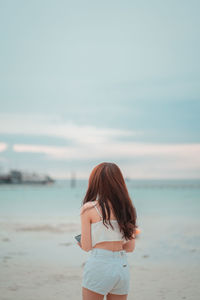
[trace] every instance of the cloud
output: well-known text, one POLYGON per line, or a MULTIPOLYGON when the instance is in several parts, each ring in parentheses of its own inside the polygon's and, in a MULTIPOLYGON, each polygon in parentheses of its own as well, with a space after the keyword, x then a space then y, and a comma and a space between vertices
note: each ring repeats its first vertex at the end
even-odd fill
MULTIPOLYGON (((132 178, 195 178, 199 177, 200 171, 200 159, 199 155, 200 151, 200 144, 168 144, 128 143, 121 143, 113 141, 109 143, 103 143, 87 145, 83 144, 78 146, 66 147, 35 145, 15 144, 13 148, 15 152, 40 153, 45 154, 48 159, 58 161, 81 162, 78 171, 78 177, 88 178, 89 174, 89 167, 84 165, 92 161, 97 163, 104 161, 113 161, 119 164, 124 171, 124 174, 132 178)), ((62 177, 62 169, 57 174, 58 177, 62 177)))
MULTIPOLYGON (((66 122, 56 115, 47 116, 39 115, 7 115, 3 115, 1 122, 0 132, 6 134, 6 133, 27 134, 31 137, 40 135, 44 136, 59 137, 68 140, 67 146, 59 146, 55 144, 49 145, 38 143, 31 143, 29 138, 29 143, 14 143, 12 148, 15 154, 26 153, 34 154, 32 163, 36 169, 43 166, 37 166, 37 162, 44 157, 45 167, 51 171, 51 165, 58 177, 65 173, 66 168, 73 165, 78 172, 79 177, 88 177, 88 171, 92 165, 104 161, 113 161, 119 164, 124 170, 124 174, 130 177, 135 178, 198 178, 200 174, 200 143, 152 143, 138 142, 134 141, 137 136, 143 134, 143 132, 105 128, 100 128, 93 126, 83 126, 70 122, 66 122), (124 137, 129 137, 130 141, 123 140, 124 137), (66 164, 61 166, 62 162, 66 164)), ((7 144, 1 142, 0 147, 1 151, 5 151, 7 144)), ((19 154, 18 159, 19 164, 23 166, 23 158, 19 154)))
POLYGON ((9 146, 5 143, 0 142, 0 152, 4 152, 7 148, 9 146))
POLYGON ((0 133, 7 134, 21 134, 34 135, 58 137, 69 140, 75 144, 93 144, 104 143, 109 141, 114 138, 119 137, 136 136, 144 133, 141 131, 126 130, 107 128, 99 128, 95 126, 84 126, 76 124, 70 121, 64 121, 57 115, 36 115, 32 114, 28 115, 12 114, 1 114, 0 117, 1 121, 0 126, 0 133))
POLYGON ((127 143, 125 142, 121 143, 113 141, 109 143, 102 143, 86 145, 84 144, 77 146, 69 146, 65 147, 55 146, 33 145, 19 144, 13 144, 13 150, 17 152, 43 153, 53 159, 63 160, 74 159, 80 159, 84 160, 95 159, 102 159, 111 158, 115 159, 124 158, 128 159, 142 157, 147 157, 155 159, 155 160, 159 158, 166 159, 172 159, 181 160, 183 164, 187 161, 194 163, 193 167, 200 166, 200 160, 199 156, 200 150, 200 144, 161 144, 135 143, 131 142, 127 143))

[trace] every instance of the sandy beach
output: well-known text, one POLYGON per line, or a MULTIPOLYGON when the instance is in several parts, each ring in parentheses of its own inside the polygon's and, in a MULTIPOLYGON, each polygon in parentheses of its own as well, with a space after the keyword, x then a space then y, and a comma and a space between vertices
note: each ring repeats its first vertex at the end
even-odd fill
MULTIPOLYGON (((72 299, 76 300, 81 299, 81 280, 82 268, 80 267, 56 266, 56 264, 31 264, 26 261, 19 263, 17 263, 13 257, 4 257, 1 267, 0 275, 1 279, 1 300, 15 299, 22 300, 33 300, 37 299, 40 300, 47 299, 51 300, 58 299, 62 300, 67 299, 72 299)), ((198 269, 193 267, 190 268, 182 266, 167 265, 156 266, 152 265, 147 267, 131 266, 131 287, 128 299, 136 299, 140 300, 147 299, 169 299, 173 300, 182 299, 199 300, 199 277, 200 273, 198 269)))
MULTIPOLYGON (((2 221, 0 235, 0 300, 40 300, 71 299, 76 300, 81 299, 81 285, 83 266, 88 254, 80 249, 73 240, 73 236, 80 231, 80 224, 72 223, 56 222, 52 220, 52 223, 9 222, 2 221)), ((136 242, 136 247, 134 253, 128 253, 128 260, 130 265, 131 275, 131 287, 128 299, 135 299, 139 300, 150 299, 154 300, 159 299, 174 300, 181 299, 198 300, 200 296, 199 289, 200 268, 199 263, 200 252, 198 236, 199 237, 196 221, 190 223, 188 234, 181 235, 181 231, 184 227, 180 220, 176 224, 176 230, 173 231, 170 237, 163 238, 163 233, 166 233, 174 225, 171 219, 170 226, 168 222, 162 218, 160 230, 151 237, 151 232, 156 230, 157 223, 153 217, 146 217, 141 220, 142 231, 136 242)))

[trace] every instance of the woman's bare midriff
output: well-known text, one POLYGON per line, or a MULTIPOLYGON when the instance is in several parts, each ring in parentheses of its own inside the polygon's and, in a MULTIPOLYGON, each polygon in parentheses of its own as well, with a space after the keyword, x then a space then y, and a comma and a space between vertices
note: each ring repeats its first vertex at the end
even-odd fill
POLYGON ((122 244, 124 243, 120 241, 112 241, 110 242, 104 242, 98 243, 92 248, 98 248, 105 249, 113 251, 118 251, 123 250, 122 244))
MULTIPOLYGON (((99 248, 108 250, 113 251, 118 251, 123 250, 123 241, 111 241, 107 242, 101 242, 96 244, 93 248, 99 248)), ((99 222, 100 220, 100 219, 97 213, 95 208, 94 209, 91 213, 92 213, 91 219, 92 217, 92 223, 99 222)), ((115 219, 116 219, 113 213, 112 214, 112 209, 110 206, 111 212, 110 220, 115 219)), ((100 209, 99 205, 97 203, 97 207, 100 209)), ((95 202, 97 202, 96 200, 95 202)))

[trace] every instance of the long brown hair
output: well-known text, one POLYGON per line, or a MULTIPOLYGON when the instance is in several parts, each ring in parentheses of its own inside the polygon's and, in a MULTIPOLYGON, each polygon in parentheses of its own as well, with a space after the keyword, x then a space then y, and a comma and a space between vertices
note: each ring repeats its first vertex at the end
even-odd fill
POLYGON ((135 236, 137 226, 136 221, 137 217, 136 210, 129 195, 124 178, 120 169, 115 163, 103 162, 96 166, 92 171, 89 178, 88 186, 86 194, 82 202, 83 206, 86 202, 95 201, 98 197, 98 202, 101 208, 103 220, 103 224, 107 227, 107 220, 112 228, 113 227, 110 221, 110 210, 108 202, 110 202, 115 216, 119 224, 120 230, 123 234, 123 238, 127 240, 134 238, 133 233, 135 236))

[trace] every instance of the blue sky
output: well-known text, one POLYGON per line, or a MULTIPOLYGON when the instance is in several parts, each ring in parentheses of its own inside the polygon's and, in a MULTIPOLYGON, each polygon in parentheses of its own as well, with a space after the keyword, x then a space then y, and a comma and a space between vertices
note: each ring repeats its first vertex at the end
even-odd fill
POLYGON ((19 1, 0 1, 0 33, 1 37, 0 58, 0 166, 2 171, 12 168, 42 172, 47 172, 56 177, 68 177, 72 171, 76 172, 78 177, 86 178, 94 166, 103 161, 114 161, 120 166, 125 176, 136 178, 200 178, 200 124, 199 120, 200 102, 200 66, 199 62, 200 38, 199 1, 59 1, 19 1))

